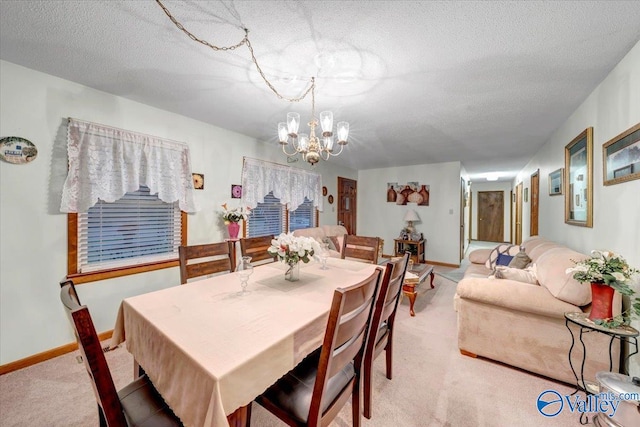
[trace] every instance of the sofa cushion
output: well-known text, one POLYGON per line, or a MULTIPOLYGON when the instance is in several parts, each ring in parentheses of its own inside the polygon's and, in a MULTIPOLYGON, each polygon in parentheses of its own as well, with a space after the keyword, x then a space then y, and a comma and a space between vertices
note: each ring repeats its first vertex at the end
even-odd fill
MULTIPOLYGON (((486 260, 485 265, 488 269, 492 270, 495 268, 498 258, 499 254, 501 254, 512 257, 516 255, 520 251, 519 246, 515 245, 507 244, 501 244, 491 251, 488 259, 486 260)), ((508 264, 511 259, 504 264, 504 265, 508 264)))
POLYGON ((588 256, 564 247, 555 247, 545 251, 536 261, 538 282, 550 292, 555 297, 565 302, 579 306, 583 306, 591 302, 591 292, 588 284, 582 284, 575 280, 571 274, 566 274, 566 269, 575 265, 572 260, 579 261, 586 259, 588 256))
POLYGON ((537 246, 544 243, 549 242, 549 240, 540 236, 533 236, 528 239, 522 242, 520 246, 524 247, 526 254, 530 254, 531 250, 537 246))
POLYGON ((348 234, 347 230, 344 226, 340 225, 323 225, 322 228, 323 229, 326 236, 342 236, 346 234, 348 234))
POLYGON ((526 252, 534 263, 537 261, 539 257, 547 251, 554 248, 564 248, 566 247, 557 243, 549 241, 545 241, 526 252))
POLYGON ((492 251, 492 249, 478 249, 471 252, 468 257, 470 262, 476 264, 485 264, 485 263, 489 258, 489 256, 492 251))
POLYGON ((310 237, 320 241, 326 236, 324 229, 320 227, 314 227, 312 228, 308 228, 300 229, 293 231, 293 235, 296 236, 310 237))

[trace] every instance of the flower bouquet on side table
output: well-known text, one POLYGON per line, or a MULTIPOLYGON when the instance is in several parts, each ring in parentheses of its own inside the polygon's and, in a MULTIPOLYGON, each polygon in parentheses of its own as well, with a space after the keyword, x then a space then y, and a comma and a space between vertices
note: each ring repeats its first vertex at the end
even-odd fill
POLYGON ((566 270, 567 275, 573 273, 573 278, 582 283, 591 283, 592 293, 592 303, 590 319, 599 325, 613 328, 623 325, 628 325, 632 316, 640 317, 640 298, 636 297, 631 303, 631 307, 615 317, 612 313, 612 302, 614 290, 625 296, 633 297, 635 292, 629 285, 631 277, 640 271, 629 266, 627 262, 621 255, 608 251, 602 251, 592 250, 590 258, 580 261, 574 261, 575 266, 566 270))
POLYGON ((300 236, 295 236, 291 233, 283 233, 271 241, 271 245, 268 251, 271 255, 276 256, 289 267, 285 274, 285 279, 291 281, 297 281, 299 278, 299 262, 308 263, 313 255, 321 250, 317 241, 313 238, 300 236))
POLYGON ((221 206, 223 207, 222 216, 224 222, 228 229, 230 239, 237 239, 239 231, 239 221, 247 219, 250 212, 249 208, 244 209, 241 207, 231 210, 229 210, 226 203, 221 206))

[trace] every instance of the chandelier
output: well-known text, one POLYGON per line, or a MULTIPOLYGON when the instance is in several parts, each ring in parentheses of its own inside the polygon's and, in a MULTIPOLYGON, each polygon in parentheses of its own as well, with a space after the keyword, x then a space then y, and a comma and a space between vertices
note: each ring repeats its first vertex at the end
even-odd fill
POLYGON ((310 130, 309 134, 303 133, 298 134, 300 122, 300 114, 292 112, 287 114, 287 121, 278 123, 278 136, 283 151, 289 158, 294 157, 300 154, 303 160, 315 165, 321 158, 326 161, 332 156, 337 156, 342 153, 344 146, 348 144, 349 123, 344 121, 338 122, 336 131, 337 143, 339 147, 339 151, 334 151, 333 114, 331 111, 324 111, 319 114, 319 122, 315 115, 315 78, 311 78, 311 97, 312 103, 311 120, 308 124, 310 130), (321 138, 316 137, 316 127, 320 124, 322 131, 321 138), (293 152, 288 151, 289 145, 293 150, 293 152))

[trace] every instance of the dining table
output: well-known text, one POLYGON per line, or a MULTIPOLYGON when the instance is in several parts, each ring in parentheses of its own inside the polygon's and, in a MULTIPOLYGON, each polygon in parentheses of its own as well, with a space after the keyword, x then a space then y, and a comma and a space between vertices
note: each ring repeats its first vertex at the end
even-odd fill
POLYGON ((243 426, 250 416, 250 405, 253 400, 322 344, 334 290, 358 283, 372 274, 376 265, 330 257, 324 270, 320 262, 301 263, 299 280, 294 282, 285 281, 286 264, 276 262, 254 267, 246 293, 242 293, 238 273, 232 272, 124 299, 119 307, 111 345, 124 343, 138 365, 142 368, 169 406, 186 426, 227 427, 243 426))

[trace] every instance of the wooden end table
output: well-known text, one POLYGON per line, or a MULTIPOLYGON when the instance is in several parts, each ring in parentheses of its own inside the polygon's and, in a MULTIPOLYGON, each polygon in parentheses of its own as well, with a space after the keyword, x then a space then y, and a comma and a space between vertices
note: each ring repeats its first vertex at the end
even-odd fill
POLYGON ((426 279, 427 275, 430 275, 430 283, 431 289, 435 288, 433 283, 434 277, 433 266, 426 264, 415 264, 409 269, 406 270, 418 276, 418 281, 415 283, 410 283, 404 282, 402 288, 403 294, 409 298, 410 306, 410 316, 415 316, 414 306, 418 293, 416 288, 426 279))

